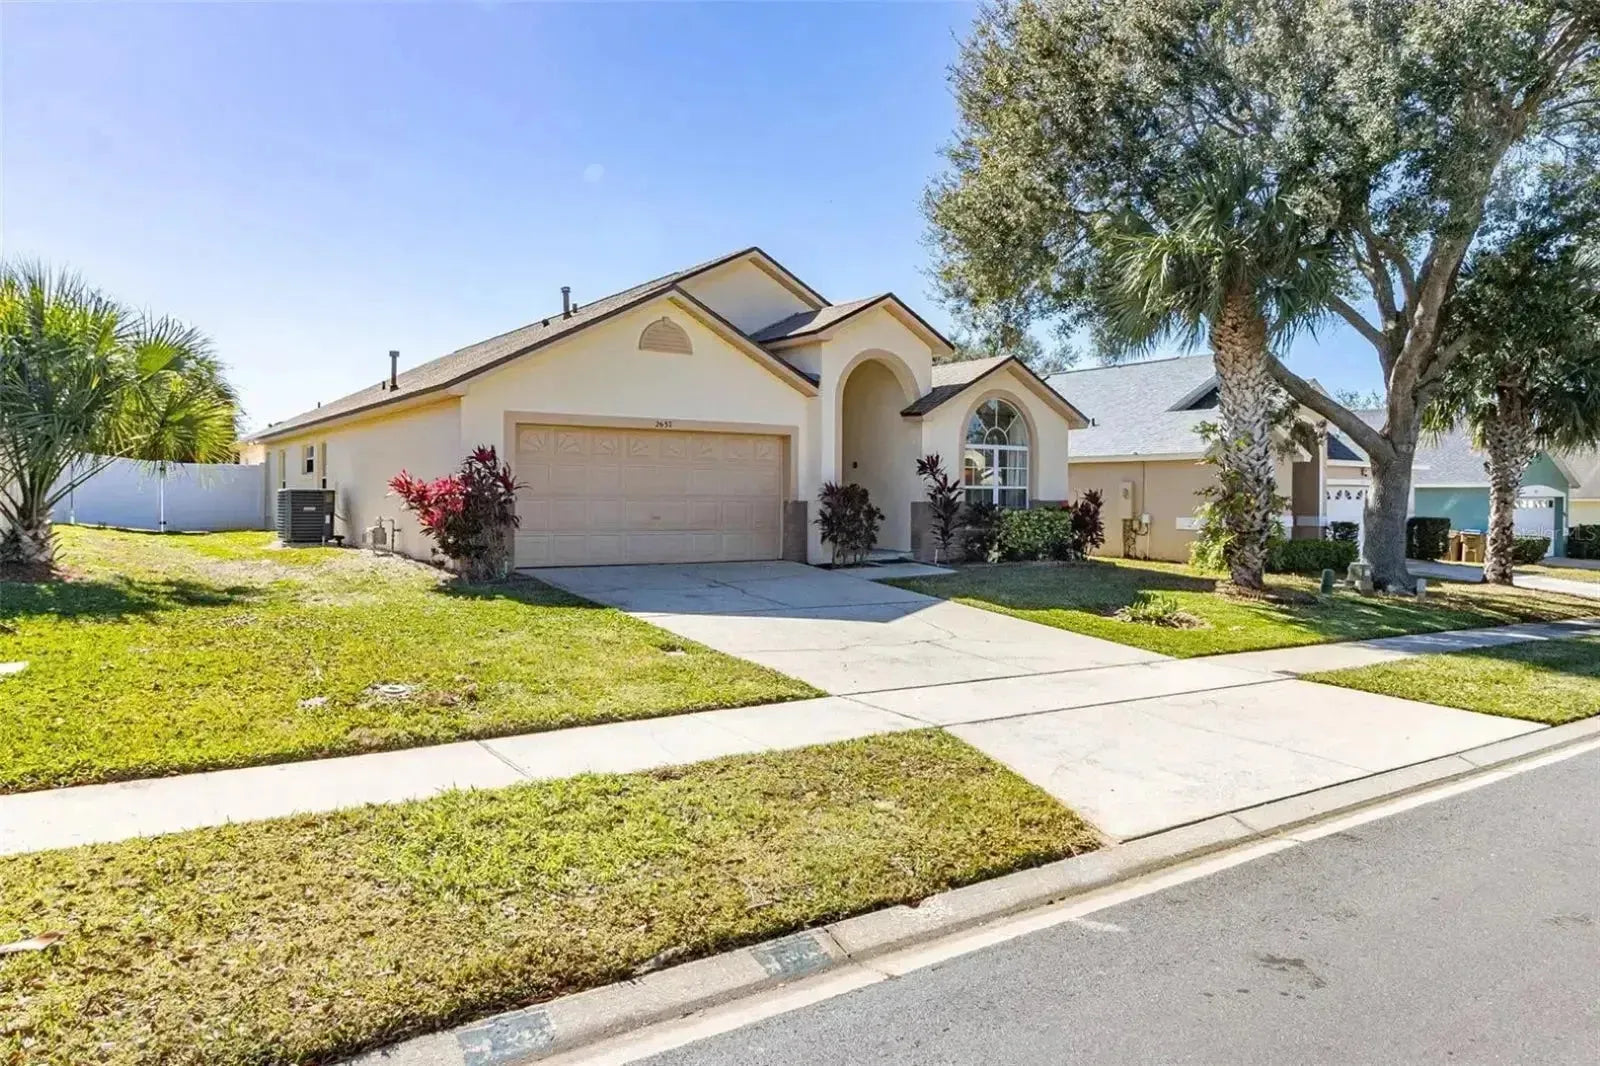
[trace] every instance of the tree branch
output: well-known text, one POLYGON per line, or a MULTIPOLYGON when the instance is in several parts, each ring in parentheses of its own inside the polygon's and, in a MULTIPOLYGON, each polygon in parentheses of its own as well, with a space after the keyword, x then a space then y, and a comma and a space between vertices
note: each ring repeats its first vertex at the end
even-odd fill
POLYGON ((1269 372, 1283 389, 1295 400, 1326 418, 1346 434, 1370 456, 1391 460, 1395 457, 1394 448, 1386 438, 1342 405, 1291 371, 1275 356, 1269 354, 1266 360, 1269 372))
POLYGON ((1398 316, 1394 298, 1393 281, 1384 262, 1385 257, 1379 247, 1369 219, 1364 215, 1357 227, 1364 244, 1367 261, 1370 265, 1370 272, 1366 271, 1386 332, 1391 327, 1398 316))
POLYGON ((1380 357, 1384 358, 1387 365, 1388 339, 1384 333, 1365 319, 1354 307, 1339 297, 1331 297, 1330 308, 1379 350, 1380 357))

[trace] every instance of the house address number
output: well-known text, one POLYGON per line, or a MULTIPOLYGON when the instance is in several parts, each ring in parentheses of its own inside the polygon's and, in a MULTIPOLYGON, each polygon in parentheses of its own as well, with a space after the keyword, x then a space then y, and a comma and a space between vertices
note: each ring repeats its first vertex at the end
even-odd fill
POLYGON ((672 429, 674 424, 673 420, 655 420, 654 427, 658 429, 672 429))

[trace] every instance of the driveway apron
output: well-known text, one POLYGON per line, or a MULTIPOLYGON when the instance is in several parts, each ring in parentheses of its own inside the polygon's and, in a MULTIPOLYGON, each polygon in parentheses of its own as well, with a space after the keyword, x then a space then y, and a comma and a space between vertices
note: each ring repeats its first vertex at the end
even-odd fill
POLYGON ((540 580, 594 601, 617 607, 666 630, 715 649, 769 667, 835 695, 843 695, 1156 661, 1161 655, 942 600, 856 577, 786 562, 666 566, 583 567, 522 571, 540 580))

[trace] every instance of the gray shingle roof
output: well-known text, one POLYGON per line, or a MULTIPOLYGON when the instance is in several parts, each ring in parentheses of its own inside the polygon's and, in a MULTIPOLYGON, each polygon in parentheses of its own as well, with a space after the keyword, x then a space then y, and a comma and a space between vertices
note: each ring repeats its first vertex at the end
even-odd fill
POLYGON ((921 415, 933 410, 958 394, 975 381, 1009 360, 1007 356, 990 357, 935 364, 932 369, 932 386, 929 391, 902 411, 903 415, 921 415))
MULTIPOLYGON (((1459 486, 1487 486, 1486 456, 1473 445, 1467 430, 1458 429, 1449 433, 1435 435, 1425 431, 1420 435, 1414 460, 1412 484, 1416 487, 1459 486)), ((1331 458, 1336 445, 1358 460, 1365 460, 1365 452, 1330 426, 1329 447, 1331 458)), ((1354 412, 1366 424, 1382 429, 1387 417, 1385 410, 1362 410, 1354 412)), ((1590 460, 1595 466, 1591 472, 1600 488, 1600 458, 1590 460)), ((1573 457, 1563 456, 1571 466, 1573 457)), ((1586 476, 1578 470, 1580 478, 1586 476)), ((1581 495, 1575 489, 1573 495, 1581 495)))
POLYGON ((751 334, 751 338, 759 343, 768 342, 822 331, 830 325, 883 298, 886 294, 834 305, 811 311, 801 312, 790 316, 751 334))
POLYGON ((580 306, 570 317, 563 318, 559 312, 536 322, 468 346, 399 373, 395 390, 388 389, 387 380, 265 427, 253 439, 273 437, 292 430, 396 402, 448 386, 632 306, 668 292, 681 281, 760 249, 747 248, 662 276, 580 306))
POLYGON ((1201 454, 1206 449, 1197 427, 1217 417, 1213 410, 1171 411, 1170 407, 1201 389, 1215 374, 1210 354, 1071 370, 1050 377, 1046 382, 1092 421, 1089 428, 1073 432, 1071 448, 1074 460, 1115 456, 1180 457, 1201 454))
POLYGON ((1578 483, 1572 487, 1571 494, 1575 499, 1600 499, 1600 448, 1586 452, 1572 453, 1564 453, 1562 457, 1577 479, 1578 483))

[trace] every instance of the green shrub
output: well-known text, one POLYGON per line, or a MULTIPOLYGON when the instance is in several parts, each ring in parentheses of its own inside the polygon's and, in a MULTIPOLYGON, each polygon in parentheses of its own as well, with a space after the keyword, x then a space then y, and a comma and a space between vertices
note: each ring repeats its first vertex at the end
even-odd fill
POLYGON ((1600 524, 1581 524, 1570 527, 1565 551, 1568 557, 1582 559, 1600 559, 1600 524))
POLYGON ((1358 547, 1353 541, 1337 540, 1302 539, 1278 541, 1268 549, 1267 571, 1287 573, 1315 573, 1325 569, 1332 569, 1342 575, 1358 557, 1358 547))
POLYGON ((1449 544, 1450 522, 1449 518, 1427 517, 1412 517, 1406 523, 1406 554, 1408 558, 1429 561, 1443 558, 1448 554, 1449 544))
POLYGON ((1003 509, 999 515, 997 545, 1000 557, 1008 561, 1041 560, 1063 560, 1072 558, 1072 516, 1067 509, 1042 507, 1029 509, 1003 509))
POLYGON ((967 560, 979 562, 994 561, 998 558, 997 547, 1001 509, 991 503, 982 502, 967 505, 963 515, 963 550, 967 560))
MULTIPOLYGON (((1197 510, 1196 540, 1190 546, 1190 564, 1206 572, 1222 573, 1229 570, 1226 554, 1232 536, 1214 502, 1205 502, 1197 510)), ((1271 569, 1270 560, 1275 549, 1287 540, 1281 523, 1275 520, 1269 525, 1267 547, 1268 569, 1271 569)))
POLYGON ((1538 563, 1544 558, 1550 547, 1550 538, 1541 536, 1519 536, 1514 537, 1514 542, 1512 555, 1514 564, 1519 565, 1525 565, 1538 563))
POLYGON ((1328 539, 1343 542, 1357 542, 1359 535, 1359 524, 1355 522, 1341 521, 1330 522, 1327 528, 1328 539))
POLYGON ((1168 592, 1142 590, 1137 592, 1130 603, 1116 612, 1116 617, 1125 622, 1174 628, 1195 628, 1204 624, 1201 620, 1182 609, 1176 597, 1168 592))

